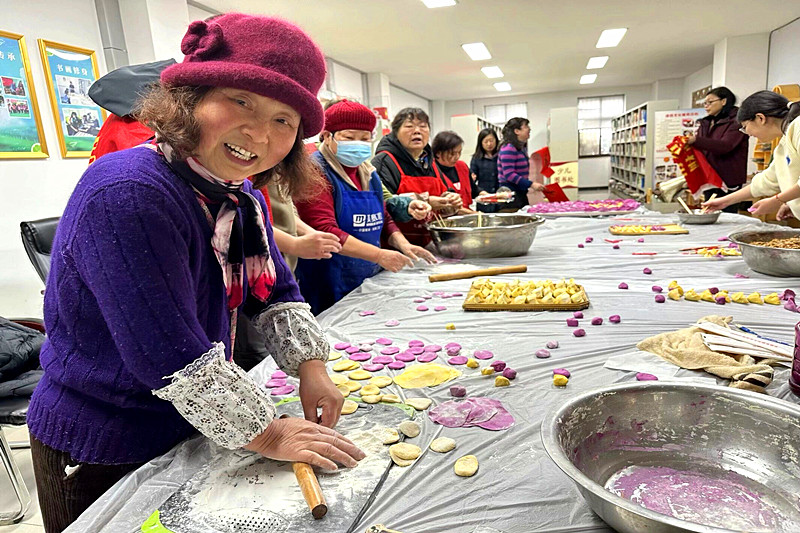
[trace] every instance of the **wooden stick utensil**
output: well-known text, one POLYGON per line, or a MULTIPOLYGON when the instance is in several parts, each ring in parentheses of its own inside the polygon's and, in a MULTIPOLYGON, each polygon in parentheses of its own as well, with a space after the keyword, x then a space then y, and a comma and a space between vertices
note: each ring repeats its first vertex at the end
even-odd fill
POLYGON ((679 197, 680 198, 677 198, 678 201, 687 212, 687 213, 691 214, 695 214, 693 212, 688 206, 683 199, 679 197))
MULTIPOLYGON (((708 202, 712 201, 717 197, 717 193, 713 193, 709 198, 707 201, 708 202)), ((706 213, 708 208, 707 207, 703 207, 701 211, 701 213, 706 213)))
POLYGON ((432 282, 447 281, 461 279, 466 279, 481 276, 490 276, 511 273, 523 273, 527 271, 527 265, 513 265, 515 266, 501 267, 493 267, 482 269, 478 269, 460 272, 440 274, 435 274, 429 275, 429 281, 432 282))

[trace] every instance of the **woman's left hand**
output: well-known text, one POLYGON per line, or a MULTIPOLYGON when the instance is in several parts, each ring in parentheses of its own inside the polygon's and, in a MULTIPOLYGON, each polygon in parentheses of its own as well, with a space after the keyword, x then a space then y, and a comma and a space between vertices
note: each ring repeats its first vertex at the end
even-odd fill
POLYGON ((773 197, 763 199, 754 203, 748 210, 752 214, 761 216, 777 212, 783 204, 773 196, 773 197))
POLYGON ((689 145, 693 145, 696 140, 696 136, 694 133, 690 133, 690 134, 686 136, 687 141, 685 142, 689 145))
POLYGON ((409 203, 408 210, 408 214, 417 220, 424 220, 428 216, 431 211, 431 205, 426 202, 419 200, 413 200, 409 203))
POLYGON ((299 393, 305 419, 330 428, 334 428, 341 414, 344 398, 342 394, 336 387, 328 375, 324 361, 314 359, 301 363, 299 369, 300 382, 299 393), (322 414, 318 417, 317 408, 322 408, 322 414))
POLYGON ((787 220, 794 217, 793 213, 790 208, 787 204, 783 204, 778 211, 777 216, 777 220, 787 220))
POLYGON ((438 262, 434 256, 426 249, 416 245, 408 244, 399 249, 402 253, 413 261, 416 261, 421 258, 429 264, 435 264, 438 262))

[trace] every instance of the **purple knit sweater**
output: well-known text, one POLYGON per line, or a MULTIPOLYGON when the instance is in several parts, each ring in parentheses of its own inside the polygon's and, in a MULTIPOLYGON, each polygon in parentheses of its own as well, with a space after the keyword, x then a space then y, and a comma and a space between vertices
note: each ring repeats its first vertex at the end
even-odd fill
MULTIPOLYGON (((230 351, 230 323, 221 271, 210 244, 212 232, 191 188, 175 175, 155 151, 139 147, 104 156, 91 165, 79 181, 60 220, 52 251, 52 261, 44 302, 44 315, 48 338, 40 352, 44 375, 34 392, 28 414, 29 431, 42 442, 82 462, 110 464, 145 462, 163 453, 195 431, 169 403, 157 398, 150 391, 169 384, 162 378, 184 367, 222 340, 230 351)), ((284 301, 303 301, 295 281, 276 247, 268 219, 266 224, 277 280, 268 304, 284 301)), ((246 181, 244 190, 253 194, 267 213, 263 196, 246 181)), ((243 305, 253 307, 253 297, 243 305)))
POLYGON ((498 181, 500 186, 506 186, 516 191, 527 191, 532 184, 529 178, 530 167, 530 163, 528 158, 524 152, 516 149, 511 143, 505 145, 500 149, 498 159, 498 181))

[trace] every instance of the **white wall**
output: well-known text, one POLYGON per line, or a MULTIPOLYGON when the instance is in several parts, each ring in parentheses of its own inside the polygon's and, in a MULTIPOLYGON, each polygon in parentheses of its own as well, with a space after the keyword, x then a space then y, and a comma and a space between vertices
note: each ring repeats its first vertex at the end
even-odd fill
MULTIPOLYGON (((183 57, 180 48, 180 44, 190 20, 196 20, 189 17, 189 7, 184 0, 126 0, 119 2, 121 19, 123 24, 130 63, 135 64, 149 62, 171 58, 181 61, 183 57), (166 12, 170 16, 163 16, 166 12)), ((205 18, 212 13, 205 14, 202 10, 198 10, 200 15, 196 18, 205 18)))
POLYGON ((658 80, 652 84, 651 100, 657 100, 680 99, 683 88, 684 78, 673 78, 671 79, 666 79, 658 80))
POLYGON ((341 97, 357 101, 361 103, 365 103, 364 87, 363 86, 362 73, 330 59, 328 63, 332 72, 328 72, 332 82, 331 90, 341 97))
POLYGON ((394 85, 390 85, 390 104, 389 115, 390 119, 400 110, 407 107, 417 107, 423 109, 430 116, 431 114, 430 101, 426 99, 411 93, 394 85))
POLYGON ((691 96, 693 92, 708 86, 712 85, 712 78, 713 66, 711 64, 691 74, 684 78, 682 92, 680 96, 680 105, 682 109, 688 109, 692 107, 691 96))
POLYGON ((205 9, 191 5, 187 4, 188 14, 190 22, 198 20, 203 20, 218 13, 210 11, 205 9))
POLYGON ((773 32, 770 36, 768 78, 767 88, 772 89, 775 85, 784 84, 800 84, 800 28, 800 18, 773 32))
POLYGON ((36 0, 36 12, 47 16, 33 15, 30 2, 3 2, 2 29, 25 35, 38 101, 50 158, 42 160, 0 160, 0 198, 4 200, 0 223, 0 290, 3 294, 0 304, 0 316, 41 316, 41 284, 22 247, 19 229, 19 222, 54 216, 60 216, 77 181, 87 165, 87 159, 61 159, 55 123, 49 101, 37 39, 41 38, 95 50, 101 75, 106 72, 101 39, 93 0, 36 0))

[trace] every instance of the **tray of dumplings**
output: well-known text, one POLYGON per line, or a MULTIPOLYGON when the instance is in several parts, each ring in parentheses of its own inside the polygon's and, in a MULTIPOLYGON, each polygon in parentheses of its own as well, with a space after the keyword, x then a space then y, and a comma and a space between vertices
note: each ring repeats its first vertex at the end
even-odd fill
POLYGON ((644 235, 663 234, 667 235, 684 234, 689 234, 688 230, 677 224, 667 224, 663 225, 613 225, 609 227, 609 232, 614 235, 644 235))
POLYGON ((548 280, 495 280, 484 278, 474 281, 462 305, 464 310, 485 311, 572 311, 586 309, 590 303, 583 286, 575 283, 573 278, 554 281, 548 280))

